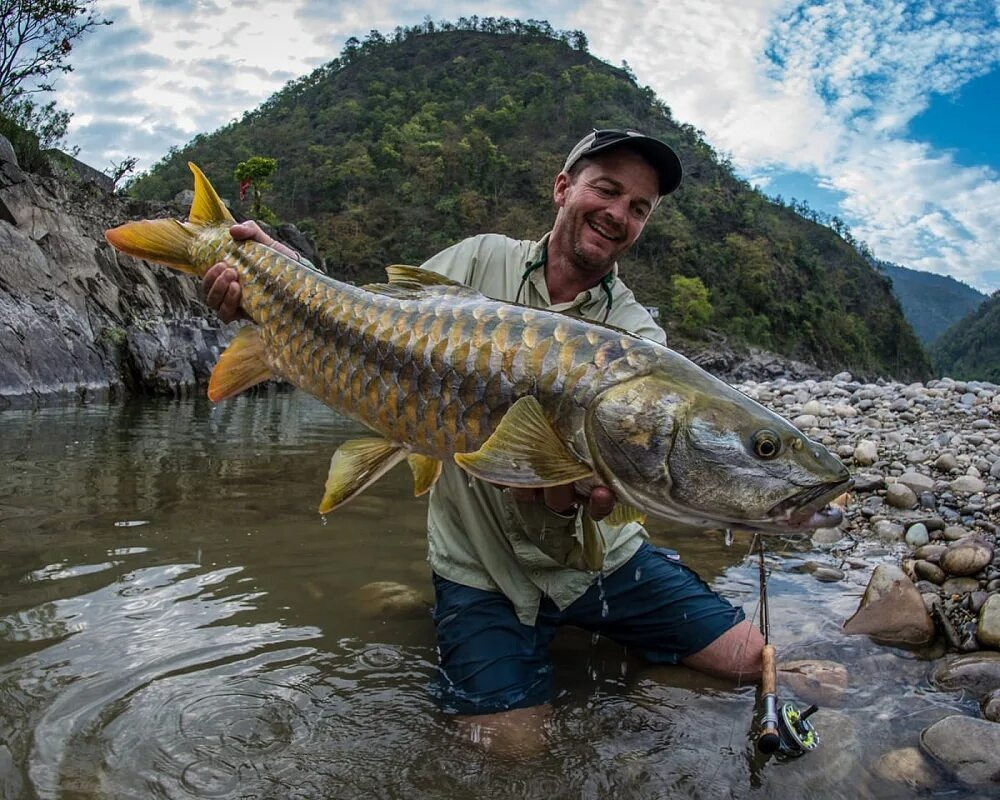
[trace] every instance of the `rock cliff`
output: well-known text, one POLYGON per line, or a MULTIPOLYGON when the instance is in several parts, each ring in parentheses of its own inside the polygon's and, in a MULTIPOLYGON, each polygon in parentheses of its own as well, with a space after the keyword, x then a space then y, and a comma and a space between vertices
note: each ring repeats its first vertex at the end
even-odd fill
MULTIPOLYGON (((83 177, 28 174, 21 169, 5 139, 0 144, 0 408, 28 406, 53 400, 110 398, 125 393, 185 394, 204 381, 232 333, 203 306, 198 279, 121 255, 104 241, 103 231, 130 219, 186 215, 187 207, 134 203, 83 177)), ((284 225, 286 239, 303 238, 293 227, 284 225)))

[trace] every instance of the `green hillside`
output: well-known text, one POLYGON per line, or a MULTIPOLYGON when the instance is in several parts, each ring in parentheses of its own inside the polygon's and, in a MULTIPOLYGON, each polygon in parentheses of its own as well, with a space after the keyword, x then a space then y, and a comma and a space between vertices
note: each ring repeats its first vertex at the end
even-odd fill
POLYGON ((1000 292, 996 292, 967 317, 956 323, 935 341, 930 350, 938 374, 965 380, 984 380, 1000 383, 1000 292))
POLYGON ((465 236, 493 230, 520 238, 541 236, 553 221, 552 182, 572 144, 593 127, 636 127, 665 139, 679 152, 687 173, 682 187, 658 208, 636 248, 621 265, 623 276, 645 304, 663 308, 661 320, 673 320, 671 277, 698 277, 710 290, 710 326, 731 336, 834 371, 845 368, 863 376, 927 377, 930 363, 884 279, 839 235, 773 202, 741 180, 691 126, 675 122, 668 107, 624 68, 615 68, 588 55, 582 33, 554 32, 546 23, 472 19, 445 26, 430 24, 350 41, 339 58, 287 86, 242 119, 170 153, 131 187, 139 198, 164 199, 192 185, 185 161, 196 161, 226 197, 237 198, 234 165, 256 154, 279 160, 266 203, 278 214, 314 235, 332 275, 361 282, 381 278, 385 263, 417 263, 465 236))
POLYGON ((874 265, 891 279, 893 290, 907 319, 917 335, 925 345, 932 343, 951 326, 968 315, 987 299, 986 295, 967 285, 950 277, 910 269, 888 262, 876 261, 874 265))

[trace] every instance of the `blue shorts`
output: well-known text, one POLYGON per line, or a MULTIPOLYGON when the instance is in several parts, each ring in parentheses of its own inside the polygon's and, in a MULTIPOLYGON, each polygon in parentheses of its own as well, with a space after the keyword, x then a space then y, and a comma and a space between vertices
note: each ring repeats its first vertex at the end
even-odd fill
POLYGON ((549 703, 555 695, 548 647, 560 625, 572 625, 607 636, 653 663, 674 664, 705 647, 744 618, 743 612, 711 590, 694 571, 681 564, 675 552, 644 543, 634 556, 561 612, 549 597, 543 596, 534 627, 520 622, 510 601, 501 593, 464 586, 433 575, 436 598, 434 617, 437 630, 440 670, 435 692, 445 711, 453 713, 483 714, 549 703))

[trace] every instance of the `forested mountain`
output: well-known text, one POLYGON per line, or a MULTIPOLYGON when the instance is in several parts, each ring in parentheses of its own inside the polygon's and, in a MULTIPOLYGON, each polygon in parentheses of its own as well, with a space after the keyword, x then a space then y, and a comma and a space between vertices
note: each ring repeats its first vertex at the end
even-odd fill
POLYGON ((581 32, 555 32, 545 23, 472 18, 445 26, 430 24, 349 40, 339 58, 290 84, 240 120, 175 150, 132 185, 140 198, 164 199, 192 185, 185 161, 197 162, 226 197, 236 198, 235 164, 258 154, 279 160, 265 201, 277 215, 314 234, 332 275, 360 282, 379 279, 386 263, 417 263, 467 235, 490 231, 523 238, 543 235, 553 221, 552 182, 572 145, 593 127, 635 127, 664 139, 677 150, 686 169, 682 187, 658 207, 639 243, 621 264, 623 276, 644 304, 662 307, 661 321, 680 318, 671 287, 674 276, 696 278, 710 289, 708 325, 733 337, 835 371, 844 367, 864 376, 927 377, 931 365, 883 277, 837 234, 768 199, 734 174, 692 126, 675 122, 668 107, 647 87, 639 87, 627 67, 616 68, 589 55, 581 32))
POLYGON ((972 312, 987 299, 986 295, 967 285, 950 277, 909 269, 886 261, 875 261, 876 268, 888 276, 892 282, 893 291, 898 300, 907 319, 922 342, 927 345, 935 341, 942 333, 972 312))
POLYGON ((958 321, 937 339, 929 349, 938 374, 966 380, 985 380, 1000 383, 1000 292, 996 292, 968 316, 958 321))

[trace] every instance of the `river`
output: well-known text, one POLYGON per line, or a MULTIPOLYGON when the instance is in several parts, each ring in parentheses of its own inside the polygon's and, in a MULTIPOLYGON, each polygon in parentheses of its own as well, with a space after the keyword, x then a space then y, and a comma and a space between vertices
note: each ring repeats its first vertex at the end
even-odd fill
MULTIPOLYGON (((703 677, 683 668, 650 668, 606 640, 575 630, 562 631, 552 647, 558 688, 548 753, 521 764, 504 760, 461 738, 429 694, 436 661, 424 527, 426 500, 413 498, 409 470, 398 468, 353 503, 325 519, 315 514, 331 453, 360 429, 299 393, 272 390, 213 406, 204 400, 152 401, 0 412, 0 777, 2 798, 470 798, 815 798, 912 797, 910 788, 875 776, 874 764, 887 751, 916 745, 920 729, 951 712, 970 713, 969 700, 930 690, 926 660, 839 631, 854 610, 869 575, 806 540, 769 540, 771 629, 780 658, 829 659, 847 667, 849 686, 813 716, 822 744, 799 759, 760 756, 754 749, 755 689, 703 677), (403 612, 380 612, 362 587, 380 581, 407 585, 425 600, 403 612), (817 563, 846 569, 846 580, 824 584, 809 570, 817 563)), ((652 524, 653 541, 672 546, 719 591, 757 615, 757 561, 748 554, 750 536, 738 533, 730 545, 720 533, 672 534, 663 523, 652 524)), ((950 796, 977 796, 943 783, 950 796)))

